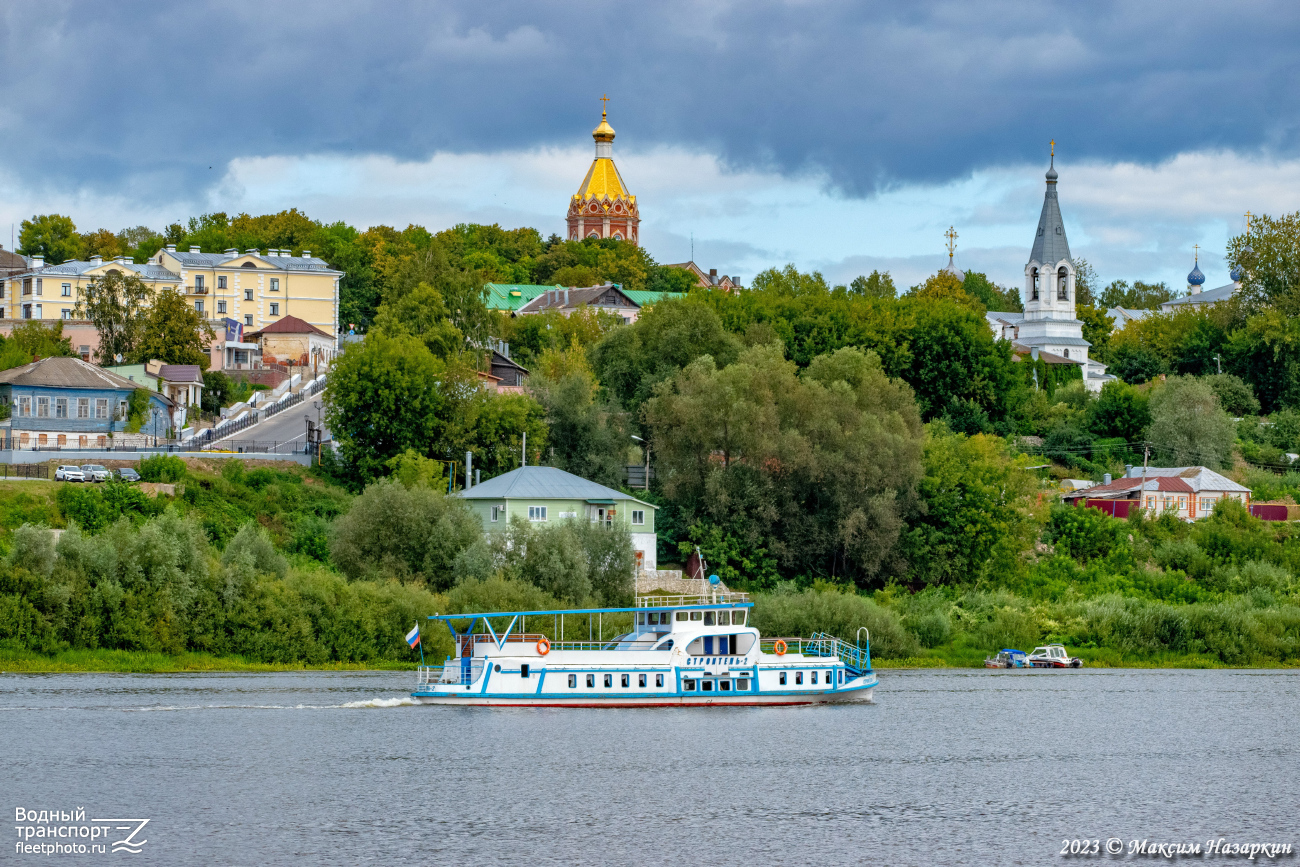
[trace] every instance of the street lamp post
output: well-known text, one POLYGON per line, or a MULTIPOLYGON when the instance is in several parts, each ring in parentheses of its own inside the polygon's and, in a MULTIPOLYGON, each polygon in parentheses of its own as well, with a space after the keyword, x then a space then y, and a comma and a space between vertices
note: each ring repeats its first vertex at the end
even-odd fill
POLYGON ((643 490, 648 491, 649 487, 650 446, 647 441, 633 434, 630 438, 642 444, 645 458, 645 466, 643 482, 643 490))

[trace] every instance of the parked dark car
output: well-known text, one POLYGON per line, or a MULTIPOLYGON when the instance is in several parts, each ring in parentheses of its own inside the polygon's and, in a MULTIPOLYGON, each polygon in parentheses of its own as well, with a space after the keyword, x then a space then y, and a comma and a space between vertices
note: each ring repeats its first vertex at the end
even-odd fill
POLYGON ((130 482, 138 482, 141 478, 138 472, 134 469, 127 467, 116 469, 116 475, 120 480, 130 482))

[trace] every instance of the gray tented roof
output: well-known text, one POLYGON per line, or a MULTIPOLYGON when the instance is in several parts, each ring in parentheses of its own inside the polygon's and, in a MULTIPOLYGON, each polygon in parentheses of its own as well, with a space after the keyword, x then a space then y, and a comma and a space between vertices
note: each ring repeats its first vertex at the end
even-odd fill
POLYGON ((1049 171, 1046 193, 1035 240, 1032 248, 1030 260, 1045 265, 1054 265, 1063 260, 1071 259, 1057 196, 1055 174, 1054 169, 1049 171))
POLYGON ((465 491, 459 492, 460 496, 469 499, 501 499, 624 500, 636 500, 636 498, 555 468, 530 466, 519 468, 488 480, 465 491))
POLYGON ((1195 294, 1182 296, 1164 303, 1168 306, 1210 304, 1229 299, 1237 289, 1237 284, 1230 283, 1220 287, 1195 294))

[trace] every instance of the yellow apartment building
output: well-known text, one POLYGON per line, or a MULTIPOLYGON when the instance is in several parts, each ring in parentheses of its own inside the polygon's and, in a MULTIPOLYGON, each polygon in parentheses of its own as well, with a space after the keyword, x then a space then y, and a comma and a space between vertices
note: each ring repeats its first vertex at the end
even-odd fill
MULTIPOLYGON (((77 321, 76 304, 88 283, 114 271, 135 273, 151 290, 173 289, 181 292, 205 318, 212 320, 218 343, 222 343, 227 318, 243 326, 244 331, 259 331, 290 314, 338 340, 339 282, 343 274, 306 250, 296 257, 288 250, 246 251, 230 249, 220 253, 202 253, 196 246, 182 253, 170 244, 141 265, 127 257, 105 260, 100 257, 48 266, 38 257, 32 258, 30 270, 0 279, 0 329, 21 319, 68 320, 64 333, 73 335, 74 348, 85 349, 88 338, 80 333, 84 324, 77 321)), ((222 350, 214 345, 214 355, 222 350)))

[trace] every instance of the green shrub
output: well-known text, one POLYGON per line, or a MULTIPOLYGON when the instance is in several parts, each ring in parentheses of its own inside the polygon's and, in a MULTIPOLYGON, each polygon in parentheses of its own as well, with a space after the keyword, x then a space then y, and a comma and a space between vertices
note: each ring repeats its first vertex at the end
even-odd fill
POLYGON ((141 460, 138 471, 143 481, 154 483, 173 483, 182 480, 185 476, 187 471, 184 461, 176 456, 159 454, 141 460))
POLYGON ((1106 556, 1127 537, 1127 527, 1123 522, 1093 508, 1057 505, 1052 508, 1045 535, 1047 541, 1061 551, 1076 559, 1083 561, 1106 556))

